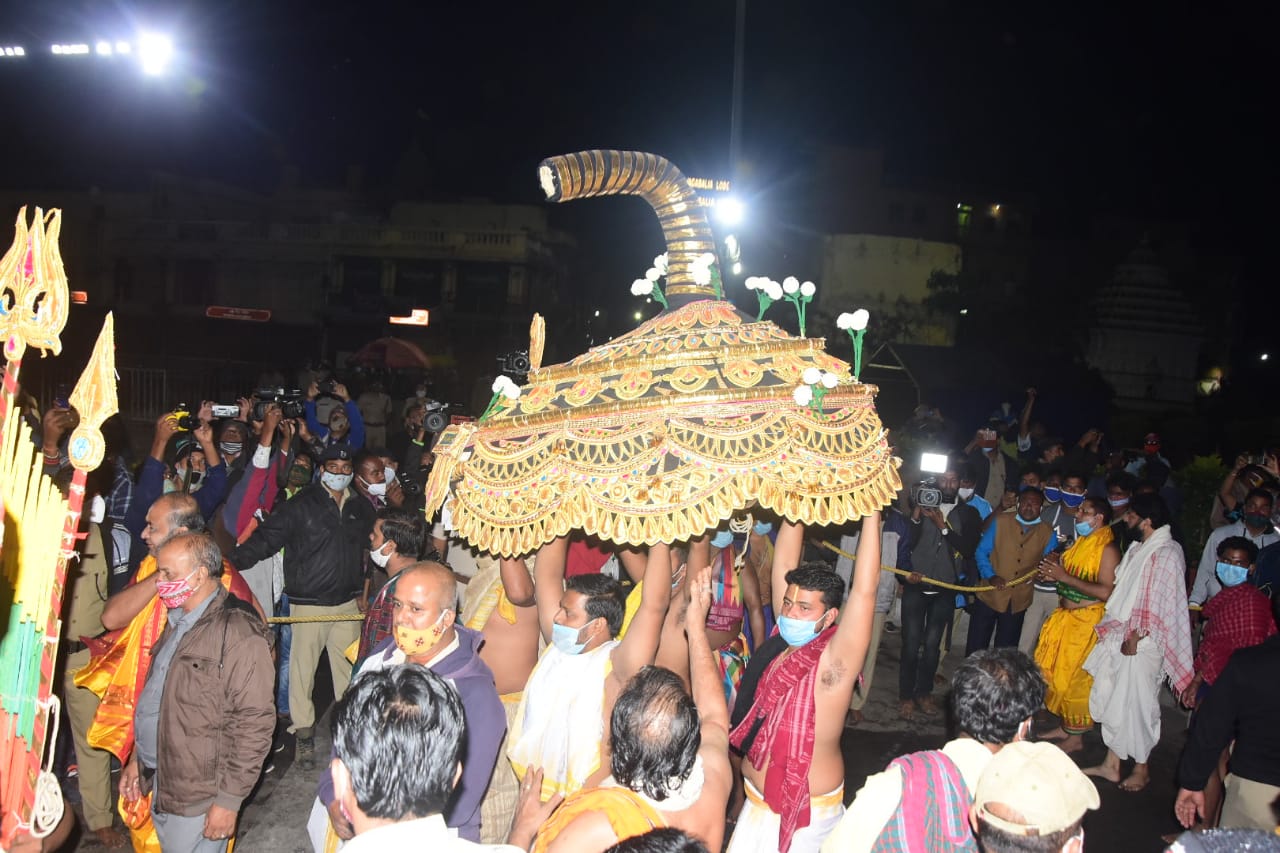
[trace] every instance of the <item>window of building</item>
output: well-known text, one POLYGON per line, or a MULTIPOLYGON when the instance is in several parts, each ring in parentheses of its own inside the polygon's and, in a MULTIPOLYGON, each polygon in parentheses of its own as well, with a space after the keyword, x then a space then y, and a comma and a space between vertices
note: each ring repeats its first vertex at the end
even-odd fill
POLYGON ((216 304, 215 267, 211 261, 202 259, 183 259, 175 262, 173 293, 175 304, 185 306, 206 306, 216 304))
POLYGON ((457 281, 454 307, 458 312, 491 314, 504 312, 507 303, 509 274, 507 265, 490 263, 462 263, 457 266, 457 281))
POLYGON ((396 265, 396 272, 394 294, 398 299, 406 300, 415 306, 429 308, 443 304, 443 263, 435 260, 399 260, 396 265))

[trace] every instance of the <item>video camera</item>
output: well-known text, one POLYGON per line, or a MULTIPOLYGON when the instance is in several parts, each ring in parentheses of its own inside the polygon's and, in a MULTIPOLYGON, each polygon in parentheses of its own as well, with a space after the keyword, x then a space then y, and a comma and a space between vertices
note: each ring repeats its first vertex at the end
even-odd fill
POLYGON ((910 493, 911 501, 917 506, 927 508, 935 508, 940 506, 942 501, 942 494, 935 484, 935 479, 931 477, 912 485, 910 493))
POLYGON ((288 419, 301 418, 305 417, 304 393, 297 389, 271 388, 259 388, 254 393, 256 400, 253 406, 251 417, 254 421, 264 421, 266 409, 273 404, 277 405, 281 410, 283 418, 288 419))
MULTIPOLYGON (((928 508, 935 508, 940 506, 942 502, 942 493, 936 486, 936 477, 928 476, 912 486, 910 492, 910 499, 916 506, 928 508)), ((945 454, 928 452, 921 454, 920 471, 927 474, 938 474, 945 473, 948 468, 948 458, 945 454)))
POLYGON ((523 375, 527 375, 531 368, 531 362, 527 350, 519 350, 497 357, 500 372, 523 375))
POLYGON ((424 405, 424 413, 423 426, 425 431, 431 433, 438 433, 444 430, 449 423, 448 418, 444 413, 449 409, 449 405, 432 400, 425 400, 424 405))

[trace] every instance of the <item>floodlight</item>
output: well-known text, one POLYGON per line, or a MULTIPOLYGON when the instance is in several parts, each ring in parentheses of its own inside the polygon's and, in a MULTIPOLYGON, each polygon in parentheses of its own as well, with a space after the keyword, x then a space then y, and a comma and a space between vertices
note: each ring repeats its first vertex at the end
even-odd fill
POLYGON ((944 454, 925 452, 921 456, 920 469, 922 473, 928 473, 941 474, 946 472, 948 468, 948 456, 944 454))
POLYGON ((171 39, 166 36, 154 33, 143 33, 138 40, 138 51, 142 69, 145 73, 153 76, 163 74, 167 68, 173 56, 173 45, 171 39))
POLYGON ((717 219, 722 223, 728 226, 735 226, 741 223, 745 217, 746 211, 744 204, 732 195, 717 201, 715 208, 717 219))

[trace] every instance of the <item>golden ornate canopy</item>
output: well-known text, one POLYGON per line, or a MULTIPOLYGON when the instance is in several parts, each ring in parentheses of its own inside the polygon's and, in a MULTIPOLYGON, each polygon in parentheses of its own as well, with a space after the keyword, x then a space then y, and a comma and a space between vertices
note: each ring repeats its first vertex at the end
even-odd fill
POLYGON ((819 525, 845 523, 888 504, 901 484, 873 403, 876 387, 853 381, 848 364, 825 353, 823 339, 796 338, 773 323, 745 315, 690 273, 695 259, 715 246, 701 210, 680 171, 660 157, 636 152, 592 151, 552 158, 542 164, 542 181, 549 198, 559 201, 604 194, 638 194, 648 200, 660 217, 668 247, 668 309, 635 330, 557 366, 541 367, 541 319, 531 329, 531 371, 518 399, 502 397, 479 423, 450 426, 436 443, 436 464, 428 483, 426 513, 433 514, 453 488, 452 520, 457 533, 477 548, 506 556, 527 553, 556 537, 577 529, 617 544, 648 545, 697 537, 748 505, 759 504, 790 520, 819 525), (839 382, 815 405, 798 405, 793 395, 808 367, 834 374, 839 382))

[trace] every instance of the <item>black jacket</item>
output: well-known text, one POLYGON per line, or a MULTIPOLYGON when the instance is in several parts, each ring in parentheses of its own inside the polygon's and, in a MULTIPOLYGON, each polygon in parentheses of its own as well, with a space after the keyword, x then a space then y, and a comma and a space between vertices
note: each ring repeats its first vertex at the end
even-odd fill
POLYGON ((247 569, 283 548, 284 558, 285 592, 293 604, 332 606, 348 602, 358 595, 363 583, 364 554, 367 550, 376 515, 371 503, 351 488, 340 513, 337 503, 320 483, 306 487, 271 513, 246 541, 232 552, 228 559, 240 571, 247 569))
POLYGON ((1229 761, 1230 772, 1239 777, 1267 785, 1280 785, 1280 697, 1280 635, 1274 635, 1261 645, 1236 650, 1198 709, 1178 769, 1178 786, 1193 791, 1201 791, 1227 745, 1234 739, 1235 745, 1229 761))

